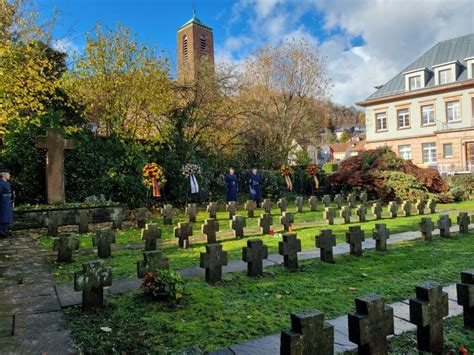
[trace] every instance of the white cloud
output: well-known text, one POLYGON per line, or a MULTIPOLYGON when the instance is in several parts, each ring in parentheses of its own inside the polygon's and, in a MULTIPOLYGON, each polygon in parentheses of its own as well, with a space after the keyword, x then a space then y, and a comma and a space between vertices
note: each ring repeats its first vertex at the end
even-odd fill
POLYGON ((52 46, 54 49, 62 52, 67 54, 70 58, 75 52, 79 52, 79 47, 70 40, 66 38, 60 38, 62 39, 58 39, 53 42, 52 46))

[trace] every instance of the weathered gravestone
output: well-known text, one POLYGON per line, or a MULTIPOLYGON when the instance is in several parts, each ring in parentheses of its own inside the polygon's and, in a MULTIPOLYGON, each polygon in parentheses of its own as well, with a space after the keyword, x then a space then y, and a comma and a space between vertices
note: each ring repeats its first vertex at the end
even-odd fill
POLYGON ((340 194, 336 194, 334 197, 334 202, 339 210, 340 208, 341 210, 342 205, 344 200, 342 195, 340 194))
POLYGON ((86 209, 81 209, 77 211, 76 216, 76 222, 78 226, 80 235, 81 234, 87 234, 89 231, 89 223, 92 223, 92 214, 90 210, 86 209))
POLYGON ((259 276, 263 275, 263 259, 266 259, 268 256, 268 246, 264 245, 261 239, 252 239, 247 241, 247 247, 243 247, 242 254, 242 260, 247 263, 247 276, 259 276))
POLYGON ((363 252, 362 247, 362 242, 365 241, 364 231, 362 231, 360 226, 350 226, 348 232, 346 232, 346 242, 351 245, 350 246, 350 254, 356 256, 362 256, 363 252))
POLYGON ((150 214, 147 208, 138 208, 135 210, 135 214, 136 224, 138 228, 145 228, 145 227, 149 220, 150 216, 150 214))
POLYGON ((348 314, 348 318, 349 340, 358 345, 358 354, 388 354, 387 341, 387 336, 394 334, 394 317, 393 308, 386 306, 382 298, 376 294, 372 294, 367 296, 355 299, 356 311, 348 314))
POLYGON ((113 208, 112 213, 111 211, 110 217, 112 221, 112 227, 115 229, 120 229, 122 228, 123 218, 123 209, 120 207, 115 207, 117 208, 113 208))
POLYGON ((452 225, 451 218, 450 220, 449 215, 440 215, 438 220, 437 225, 440 231, 440 236, 444 238, 450 238, 450 228, 452 225))
POLYGON ((74 149, 74 145, 72 141, 64 138, 60 129, 52 128, 48 128, 45 136, 37 138, 35 144, 36 148, 46 149, 46 179, 47 199, 49 204, 57 204, 65 201, 64 166, 64 150, 69 149, 74 149))
POLYGON ((103 261, 91 261, 93 262, 83 263, 83 272, 75 272, 74 277, 74 291, 82 291, 82 308, 83 312, 96 310, 95 309, 104 307, 104 303, 103 288, 112 285, 112 270, 104 267, 103 261))
POLYGON ((375 214, 376 220, 382 219, 382 216, 383 210, 382 206, 380 202, 374 202, 372 206, 372 212, 374 216, 375 214))
POLYGON ((284 227, 284 231, 286 232, 290 232, 291 230, 292 225, 294 222, 294 217, 293 213, 289 212, 283 212, 283 214, 280 219, 280 225, 281 223, 284 227))
POLYGON ((411 216, 412 204, 410 201, 404 201, 401 206, 402 211, 404 212, 404 216, 408 217, 411 216))
POLYGON ((166 225, 171 225, 173 224, 173 220, 174 210, 172 205, 168 204, 166 204, 160 210, 160 212, 163 218, 163 223, 166 225))
POLYGON ((368 198, 368 196, 366 192, 362 192, 359 196, 359 200, 363 205, 367 204, 368 198))
POLYGON ((261 229, 262 234, 270 234, 270 230, 273 223, 273 219, 271 215, 268 213, 263 213, 258 220, 258 224, 261 229))
POLYGON ((323 217, 327 222, 329 225, 333 225, 334 223, 334 211, 332 208, 326 207, 324 211, 323 212, 323 217))
POLYGON ((188 216, 189 220, 189 222, 193 223, 196 222, 196 218, 198 213, 197 205, 194 203, 190 204, 188 204, 185 211, 188 216))
POLYGON ((98 253, 98 257, 102 259, 108 259, 111 255, 111 244, 116 243, 115 235, 115 231, 110 228, 97 229, 96 234, 92 238, 92 246, 97 247, 98 253))
POLYGON ((308 198, 308 203, 310 207, 310 211, 313 212, 317 210, 317 197, 315 196, 310 196, 309 200, 308 198))
POLYGON ((137 262, 137 278, 143 278, 149 272, 156 273, 158 270, 167 269, 169 268, 169 259, 165 256, 161 250, 154 250, 152 251, 147 251, 143 253, 143 260, 137 262))
POLYGON ((390 201, 388 205, 388 210, 390 214, 391 218, 395 218, 397 217, 398 207, 399 207, 396 201, 390 201))
POLYGON ((58 238, 54 238, 53 251, 58 251, 58 255, 57 262, 63 262, 68 263, 72 262, 72 256, 74 251, 79 249, 80 245, 79 239, 76 234, 71 233, 61 233, 58 238))
POLYGON ((358 205, 356 212, 359 218, 360 223, 361 222, 365 222, 366 221, 366 217, 367 209, 365 205, 363 204, 359 204, 361 205, 358 205))
POLYGON ((347 202, 350 207, 354 207, 355 205, 356 200, 356 196, 355 193, 349 193, 347 197, 347 202))
POLYGON ((297 213, 302 213, 303 211, 303 204, 304 206, 303 198, 301 197, 296 197, 295 201, 295 205, 297 210, 297 213))
POLYGON ((431 352, 441 354, 443 351, 444 338, 443 333, 443 317, 447 316, 449 311, 448 304, 448 294, 442 291, 442 286, 433 282, 427 282, 416 287, 416 298, 410 300, 409 304, 410 322, 417 326, 417 347, 419 351, 431 352))
POLYGON ((207 244, 205 253, 200 253, 200 267, 205 269, 205 279, 209 284, 213 285, 222 280, 222 267, 227 265, 228 261, 227 256, 227 251, 222 251, 222 244, 207 244))
POLYGON ((228 213, 229 219, 232 219, 236 214, 237 210, 237 206, 235 201, 231 201, 227 203, 226 210, 228 213))
POLYGON ((422 235, 422 240, 428 241, 432 241, 433 236, 432 235, 434 228, 431 218, 421 218, 421 220, 419 224, 419 229, 422 235))
POLYGON ((324 314, 318 311, 309 311, 293 314, 291 314, 291 323, 292 329, 289 331, 282 331, 281 336, 280 355, 332 355, 334 352, 334 327, 324 320, 324 314))
POLYGON ((237 240, 238 239, 244 238, 244 227, 246 227, 246 220, 244 216, 239 215, 235 215, 230 223, 230 226, 233 231, 234 229, 234 236, 237 240))
POLYGON ((179 239, 178 240, 179 247, 184 248, 186 248, 185 249, 189 247, 189 237, 193 235, 193 230, 192 226, 188 223, 184 222, 179 222, 177 227, 174 228, 174 236, 179 239))
POLYGON ((322 199, 322 204, 323 202, 324 207, 329 207, 331 202, 331 197, 328 195, 324 195, 322 199))
POLYGON ((205 223, 201 226, 202 232, 206 235, 207 239, 207 244, 215 244, 216 242, 217 233, 219 230, 219 223, 216 219, 212 218, 205 220, 205 223))
POLYGON ((156 244, 157 239, 161 239, 162 235, 162 231, 158 226, 158 224, 154 223, 149 223, 147 224, 146 224, 145 228, 141 230, 141 239, 145 241, 145 246, 144 250, 147 251, 152 251, 156 250, 156 248, 157 242, 156 244))
POLYGON ((279 241, 279 254, 284 257, 284 266, 291 270, 296 270, 298 267, 298 257, 297 253, 301 251, 301 240, 296 237, 298 236, 294 233, 283 234, 283 241, 279 241))
POLYGON ((264 199, 262 205, 262 209, 263 209, 265 213, 271 214, 272 204, 272 203, 271 199, 264 199))
POLYGON ((457 303, 463 307, 463 311, 464 327, 474 329, 474 269, 465 271, 461 272, 461 283, 457 283, 456 287, 457 291, 457 303))
POLYGON ((209 214, 209 218, 213 219, 217 219, 217 204, 214 202, 210 202, 207 206, 207 211, 209 214))
POLYGON ((387 251, 387 241, 389 238, 389 230, 386 225, 387 224, 375 224, 375 228, 373 230, 373 238, 376 242, 376 251, 384 252, 387 251))
POLYGON ((459 226, 459 232, 463 234, 468 234, 469 232, 470 219, 468 213, 466 212, 460 212, 457 218, 457 223, 459 226))
POLYGON ((428 199, 428 208, 430 209, 430 213, 436 213, 436 201, 434 199, 430 199, 429 201, 428 199))
POLYGON ((320 249, 320 257, 321 261, 328 263, 334 263, 333 254, 333 247, 336 246, 336 238, 331 229, 325 229, 320 231, 320 235, 315 237, 316 243, 316 247, 320 249))
POLYGON ((250 218, 253 218, 254 216, 254 212, 256 209, 257 208, 256 201, 252 200, 247 200, 244 206, 244 208, 247 212, 247 216, 250 218))
POLYGON ((351 208, 348 206, 342 206, 340 210, 340 217, 343 218, 345 224, 350 223, 351 221, 351 208))
POLYGON ((421 200, 418 200, 416 204, 415 203, 415 207, 419 215, 424 215, 425 211, 425 202, 421 200))
POLYGON ((282 213, 286 212, 287 206, 287 202, 286 198, 280 198, 277 203, 277 205, 280 209, 281 214, 284 214, 282 213))
POLYGON ((48 235, 53 237, 57 237, 59 232, 59 226, 62 222, 62 217, 61 212, 57 211, 49 211, 45 220, 45 224, 47 228, 48 231, 48 235))

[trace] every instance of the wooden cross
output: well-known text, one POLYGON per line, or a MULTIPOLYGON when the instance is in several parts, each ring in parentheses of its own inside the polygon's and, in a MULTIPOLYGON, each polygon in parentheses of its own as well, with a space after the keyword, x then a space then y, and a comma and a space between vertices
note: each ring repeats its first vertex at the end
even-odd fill
POLYGON ((282 215, 285 211, 286 213, 287 206, 287 202, 286 198, 280 198, 277 203, 277 205, 280 209, 282 215))
POLYGON ((382 217, 383 210, 382 206, 380 202, 374 202, 372 206, 372 212, 375 216, 377 220, 381 219, 382 217))
POLYGON ((398 206, 397 202, 393 201, 391 201, 390 203, 389 201, 388 209, 391 215, 391 218, 397 218, 398 206))
POLYGON ((214 202, 210 202, 207 206, 207 211, 209 214, 209 218, 213 219, 217 219, 217 204, 214 202))
POLYGON ((323 218, 327 221, 329 225, 333 225, 334 223, 334 212, 332 208, 326 207, 324 211, 323 212, 323 218))
POLYGON ((189 222, 193 223, 196 222, 196 217, 198 212, 196 204, 192 203, 193 204, 188 204, 185 211, 188 216, 189 220, 189 222))
POLYGON ((425 206, 425 202, 421 200, 417 200, 419 201, 416 203, 415 207, 417 210, 419 215, 424 215, 425 206))
POLYGON ((207 244, 212 244, 216 243, 217 233, 219 230, 219 224, 217 220, 213 218, 209 218, 211 219, 206 219, 204 224, 201 226, 202 232, 206 235, 207 239, 207 244))
POLYGON ((58 251, 58 256, 57 261, 60 262, 70 263, 72 260, 73 251, 78 250, 80 246, 80 242, 76 235, 72 233, 63 233, 59 235, 59 238, 54 238, 53 251, 58 251))
POLYGON ((112 270, 108 268, 105 268, 103 262, 99 260, 82 264, 83 270, 82 272, 75 272, 74 277, 74 291, 82 291, 82 308, 83 312, 95 310, 104 306, 103 288, 112 285, 112 270))
POLYGON ((324 207, 329 207, 331 202, 331 197, 328 195, 324 195, 322 199, 322 204, 323 202, 324 207))
POLYGON ((348 314, 348 318, 349 340, 358 345, 358 354, 379 354, 381 355, 388 354, 387 347, 387 336, 394 334, 394 317, 393 308, 386 306, 382 298, 376 294, 372 294, 367 296, 355 299, 356 311, 348 314))
POLYGON ((162 235, 162 231, 158 226, 158 224, 154 223, 148 223, 145 228, 141 230, 141 239, 145 241, 145 251, 152 251, 156 250, 156 243, 157 239, 161 239, 162 235))
POLYGON ((340 209, 341 209, 343 202, 343 198, 341 194, 336 194, 334 197, 334 202, 339 210, 340 209))
POLYGON ((296 237, 298 236, 294 233, 283 234, 283 241, 279 241, 279 254, 284 257, 284 266, 291 270, 296 270, 298 267, 298 257, 297 253, 301 251, 301 240, 296 237))
POLYGON ((95 235, 92 238, 92 243, 94 247, 97 247, 98 251, 98 257, 102 259, 108 259, 111 255, 111 244, 116 242, 115 235, 115 231, 110 228, 103 228, 97 230, 95 235))
POLYGON ((35 144, 36 148, 46 149, 46 182, 48 203, 53 204, 61 203, 65 201, 64 166, 64 150, 69 149, 74 149, 74 144, 72 140, 64 139, 60 129, 52 128, 48 128, 46 132, 46 136, 38 137, 35 144))
POLYGON ((448 302, 448 294, 442 291, 442 286, 433 282, 427 282, 416 287, 416 298, 409 300, 410 322, 417 326, 417 342, 419 351, 430 352, 440 354, 444 351, 443 322, 443 317, 447 316, 449 311, 448 302))
POLYGON ((258 224, 261 229, 262 234, 270 234, 270 229, 273 223, 273 219, 271 215, 272 214, 267 213, 263 213, 258 220, 258 224))
POLYGON ((92 214, 90 210, 88 209, 81 209, 77 211, 76 218, 76 222, 78 226, 80 235, 81 234, 87 234, 89 231, 89 223, 92 223, 92 214))
POLYGON ((422 218, 419 224, 419 229, 422 235, 422 240, 428 241, 432 241, 432 233, 434 229, 434 227, 431 218, 422 218))
POLYGON ((235 215, 237 210, 237 206, 235 201, 231 201, 227 203, 226 211, 227 211, 229 215, 229 219, 232 219, 235 215))
POLYGON ((265 213, 271 214, 272 204, 272 203, 271 199, 264 199, 262 205, 262 207, 265 213))
POLYGON ((350 223, 351 221, 351 208, 348 206, 342 206, 339 212, 340 212, 340 217, 343 218, 345 224, 346 223, 350 223))
POLYGON ((348 232, 346 232, 346 242, 351 245, 350 246, 350 254, 356 256, 362 256, 363 252, 362 247, 362 242, 365 241, 364 231, 362 231, 360 226, 350 226, 348 232))
POLYGON ((474 329, 474 271, 473 269, 461 272, 461 283, 456 284, 457 292, 457 303, 463 307, 463 312, 464 326, 467 328, 474 329))
POLYGON ((240 215, 235 215, 230 223, 230 227, 234 230, 234 236, 237 240, 238 239, 244 238, 244 227, 246 227, 246 218, 240 215))
POLYGON ((440 236, 444 238, 450 238, 450 227, 452 227, 452 223, 450 217, 449 219, 449 215, 440 215, 437 224, 440 231, 440 236))
POLYGON ((137 278, 143 278, 149 272, 156 273, 158 270, 167 269, 169 268, 169 259, 165 256, 163 254, 161 250, 155 250, 151 251, 147 251, 143 253, 143 260, 137 262, 137 278))
POLYGON ((257 207, 256 204, 257 203, 253 200, 247 200, 244 206, 244 208, 247 212, 247 216, 250 218, 253 218, 254 216, 254 212, 257 207))
POLYGON ((429 201, 428 199, 428 208, 430 209, 430 213, 435 213, 436 211, 436 201, 434 199, 430 199, 429 201))
POLYGON ((334 354, 334 327, 324 320, 324 314, 318 311, 312 310, 295 314, 291 314, 291 321, 292 329, 289 331, 283 331, 281 334, 280 354, 312 354, 317 355, 330 354, 334 354))
POLYGON ((320 257, 321 261, 328 263, 334 263, 333 254, 333 247, 336 246, 336 238, 331 229, 325 229, 320 231, 320 235, 316 237, 316 247, 320 249, 320 257))
POLYGON ((310 211, 313 212, 317 210, 317 197, 315 196, 310 196, 309 200, 308 198, 308 203, 310 207, 310 211))
POLYGON ((179 239, 178 240, 179 247, 184 248, 188 248, 189 246, 189 237, 193 235, 193 230, 192 225, 186 222, 180 222, 177 227, 174 228, 174 236, 179 239))
POLYGON ((200 267, 205 269, 205 279, 209 284, 213 285, 222 280, 222 267, 227 265, 228 261, 227 256, 227 251, 222 251, 222 244, 207 244, 205 253, 200 253, 200 267))
POLYGON ((367 210, 364 204, 360 204, 359 206, 358 204, 357 210, 356 212, 359 218, 359 222, 365 222, 366 220, 366 214, 367 210))
POLYGON ((163 206, 163 207, 160 211, 161 214, 163 218, 163 223, 166 225, 172 225, 173 223, 173 217, 174 213, 173 206, 169 204, 167 204, 163 206))
POLYGON ((296 197, 295 201, 295 205, 297 209, 298 214, 299 213, 303 213, 303 198, 301 197, 296 197))
POLYGON ((368 200, 368 196, 366 192, 362 192, 359 196, 359 201, 363 204, 365 205, 366 204, 368 200))
POLYGON ((283 214, 280 218, 280 225, 281 223, 284 227, 284 231, 286 232, 289 232, 293 223, 294 223, 294 217, 293 213, 289 212, 283 212, 283 214))
POLYGON ((457 223, 459 226, 459 232, 463 234, 468 234, 469 232, 470 219, 468 213, 466 212, 460 212, 457 218, 457 223))
POLYGON ((242 260, 247 263, 247 275, 255 277, 263 275, 263 259, 266 259, 268 256, 268 246, 264 245, 261 239, 252 239, 247 241, 247 247, 243 247, 242 254, 242 260))
POLYGON ((135 215, 136 223, 138 228, 144 228, 150 217, 150 213, 147 208, 139 208, 135 210, 135 215))
POLYGON ((389 238, 389 230, 386 225, 387 224, 375 224, 375 228, 373 230, 373 238, 376 242, 376 251, 380 251, 383 252, 387 251, 387 241, 389 238))
POLYGON ((113 210, 110 215, 112 222, 113 228, 116 229, 120 229, 122 228, 123 216, 123 208, 121 207, 115 207, 117 208, 113 208, 113 210))
POLYGON ((404 215, 407 217, 411 216, 412 204, 410 201, 404 201, 401 207, 404 212, 404 215))
POLYGON ((350 207, 354 207, 356 200, 356 195, 354 193, 350 193, 349 195, 348 193, 347 200, 348 204, 350 207))

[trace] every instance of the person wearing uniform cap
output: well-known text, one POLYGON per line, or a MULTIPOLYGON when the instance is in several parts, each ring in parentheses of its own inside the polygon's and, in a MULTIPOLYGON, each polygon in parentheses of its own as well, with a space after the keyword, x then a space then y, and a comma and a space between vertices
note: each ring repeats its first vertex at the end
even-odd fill
POLYGON ((13 220, 12 190, 9 182, 10 178, 10 171, 7 169, 0 169, 0 237, 8 237, 9 233, 8 228, 12 224, 13 220))
POLYGON ((238 185, 238 181, 237 177, 235 173, 235 170, 232 166, 229 170, 229 174, 227 174, 225 178, 225 182, 227 189, 227 200, 228 202, 233 201, 237 201, 238 185))

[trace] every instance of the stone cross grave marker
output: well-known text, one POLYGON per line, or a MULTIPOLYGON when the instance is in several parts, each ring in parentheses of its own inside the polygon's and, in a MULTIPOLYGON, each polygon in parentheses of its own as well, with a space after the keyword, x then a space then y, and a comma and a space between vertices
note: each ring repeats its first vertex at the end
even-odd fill
POLYGON ((173 220, 174 210, 172 205, 168 204, 166 204, 160 210, 160 212, 163 218, 163 223, 166 225, 171 225, 173 224, 173 220))
POLYGON ((409 300, 410 322, 417 326, 417 336, 418 350, 422 351, 442 354, 443 350, 444 339, 443 334, 443 317, 447 316, 449 311, 448 304, 448 294, 442 290, 442 286, 433 282, 427 282, 416 287, 416 298, 409 300))
POLYGON ((244 206, 244 208, 247 212, 247 215, 249 218, 253 218, 254 217, 254 213, 257 207, 256 202, 253 200, 247 200, 244 206))
POLYGON ((355 193, 352 193, 348 194, 347 198, 347 202, 350 207, 354 207, 355 205, 356 200, 356 196, 355 193))
POLYGON ((179 222, 177 227, 174 228, 174 236, 179 239, 178 240, 179 247, 184 248, 186 248, 185 249, 189 247, 189 237, 193 235, 193 230, 192 225, 186 222, 179 222))
POLYGON ((324 314, 318 311, 312 310, 291 315, 291 323, 292 329, 289 331, 283 331, 281 334, 280 354, 285 355, 289 354, 314 355, 332 355, 334 352, 334 326, 324 321, 324 314))
POLYGON ((277 203, 277 205, 280 209, 281 214, 284 214, 282 213, 286 212, 287 206, 287 202, 286 198, 280 198, 277 203))
POLYGON ((348 206, 342 206, 340 210, 340 217, 343 218, 345 224, 350 223, 351 223, 351 208, 348 206))
POLYGON ((386 224, 381 224, 377 223, 376 225, 375 223, 375 227, 373 230, 373 238, 376 242, 376 251, 384 252, 387 251, 387 241, 389 238, 389 229, 388 229, 386 224))
POLYGON ((266 234, 266 235, 270 234, 270 230, 273 223, 273 219, 271 215, 272 214, 267 213, 263 213, 258 220, 258 224, 261 229, 262 234, 266 234))
POLYGON ((329 225, 333 225, 334 223, 334 211, 332 208, 326 207, 323 212, 323 218, 326 220, 329 225))
POLYGON ((244 216, 239 215, 235 215, 230 223, 230 227, 234 230, 234 236, 236 239, 240 239, 244 238, 244 227, 246 227, 246 220, 244 216))
POLYGON ((161 239, 162 235, 162 231, 156 223, 148 223, 141 231, 141 240, 145 240, 145 246, 144 250, 147 251, 152 251, 156 250, 157 240, 157 239, 161 239))
POLYGON ((143 254, 143 260, 137 261, 137 278, 143 278, 149 272, 156 273, 158 270, 167 269, 169 268, 169 259, 165 256, 161 250, 153 250, 151 251, 145 251, 143 254))
POLYGON ((205 253, 200 253, 200 267, 205 269, 205 279, 209 284, 213 285, 222 280, 222 267, 228 264, 227 251, 222 250, 222 244, 207 244, 205 253))
POLYGON ((342 205, 344 200, 341 194, 336 194, 334 197, 334 202, 339 210, 340 208, 341 210, 342 205))
POLYGON ((315 237, 316 243, 316 247, 320 249, 320 257, 321 261, 328 263, 334 263, 333 254, 333 247, 336 246, 336 238, 331 229, 324 229, 320 231, 320 235, 315 237))
POLYGON ((421 200, 418 200, 416 204, 415 203, 415 207, 419 215, 424 215, 425 207, 425 202, 421 200))
POLYGON ((331 198, 330 195, 324 195, 322 199, 322 204, 323 202, 324 207, 329 207, 331 202, 331 198))
POLYGON ((292 225, 294 222, 294 217, 293 213, 289 212, 283 212, 283 214, 280 219, 280 225, 281 223, 284 227, 284 231, 286 232, 290 232, 291 230, 292 225))
POLYGON ((265 213, 271 214, 272 204, 272 203, 271 199, 264 199, 262 205, 262 209, 263 209, 265 213))
POLYGON ((48 235, 53 237, 57 237, 59 232, 59 226, 62 222, 62 216, 60 212, 58 211, 49 211, 47 214, 46 221, 45 219, 45 224, 48 230, 48 235))
POLYGON ((202 232, 206 235, 207 239, 207 244, 215 244, 217 240, 217 233, 219 230, 219 223, 216 219, 212 218, 208 219, 206 219, 204 224, 201 226, 202 232))
POLYGON ((317 210, 317 197, 315 196, 310 196, 309 200, 308 198, 308 203, 310 207, 310 211, 313 212, 317 210))
POLYGON ((95 235, 93 235, 92 240, 92 246, 97 247, 98 253, 98 257, 101 259, 108 259, 111 255, 111 244, 116 243, 115 235, 115 231, 110 228, 102 228, 97 230, 95 235))
POLYGON ((150 214, 147 208, 139 208, 135 210, 135 214, 136 224, 138 228, 145 228, 146 222, 147 224, 150 217, 150 214))
POLYGON ((430 213, 436 213, 436 201, 434 199, 430 199, 429 201, 428 199, 428 208, 430 209, 430 213))
POLYGON ((457 218, 457 223, 459 226, 459 232, 463 234, 468 234, 469 232, 470 219, 468 213, 466 212, 460 212, 457 218))
POLYGON ((303 198, 301 197, 296 197, 295 201, 295 205, 297 210, 297 213, 303 213, 303 204, 304 206, 303 198))
POLYGON ((110 215, 112 221, 112 225, 114 229, 122 229, 123 217, 123 209, 120 207, 116 207, 115 209, 114 207, 110 215))
POLYGON ((397 216, 398 209, 398 205, 396 201, 390 201, 388 205, 388 209, 391 216, 391 218, 396 218, 397 216))
POLYGON ((368 196, 366 192, 362 192, 359 196, 359 200, 363 205, 367 204, 368 198, 368 196))
POLYGON ((83 312, 92 311, 98 308, 104 307, 104 303, 103 288, 112 285, 112 270, 109 268, 105 268, 103 262, 99 260, 82 264, 83 269, 82 272, 75 272, 74 277, 74 291, 82 291, 82 308, 83 312))
POLYGON ((382 206, 380 202, 374 202, 372 206, 372 212, 375 216, 377 220, 382 219, 382 216, 383 210, 382 206))
POLYGON ((449 215, 440 215, 437 224, 440 231, 440 236, 443 238, 450 238, 450 227, 452 227, 452 223, 450 217, 449 219, 449 215))
POLYGON ((231 201, 227 203, 226 210, 228 213, 229 219, 232 219, 236 214, 237 210, 237 206, 235 201, 231 201))
POLYGON ((408 217, 411 216, 412 204, 410 201, 404 201, 401 206, 402 211, 404 212, 404 216, 408 217))
POLYGON ((195 223, 198 212, 197 205, 194 203, 190 203, 192 204, 188 204, 185 211, 188 216, 190 224, 191 223, 195 223))
POLYGON ((72 257, 74 251, 79 249, 80 245, 80 242, 76 234, 71 233, 61 233, 58 238, 54 238, 53 251, 58 251, 58 256, 57 261, 60 262, 68 263, 72 262, 72 257))
POLYGON ((298 257, 297 253, 301 251, 301 240, 297 238, 296 233, 287 233, 283 235, 283 240, 279 242, 279 254, 284 257, 284 266, 291 270, 296 270, 298 267, 298 257))
POLYGON ((366 217, 367 209, 365 205, 363 204, 359 204, 356 211, 359 218, 359 222, 364 222, 366 221, 366 217))
POLYGON ((247 241, 247 247, 243 247, 242 252, 242 260, 247 263, 247 276, 259 276, 263 275, 263 259, 266 259, 268 256, 268 246, 264 245, 262 239, 252 239, 247 241))
POLYGON ((346 232, 346 242, 351 245, 350 246, 350 254, 356 256, 362 256, 363 252, 362 247, 362 242, 365 241, 364 231, 362 231, 360 226, 350 226, 348 232, 346 232))
POLYGON ((463 307, 463 312, 464 326, 467 328, 474 329, 474 269, 461 272, 461 283, 457 283, 456 287, 457 291, 457 303, 463 307))
POLYGON ((79 228, 79 233, 81 234, 85 234, 89 233, 89 223, 92 223, 92 214, 90 210, 86 209, 81 209, 77 211, 76 218, 76 222, 79 228))
POLYGON ((386 305, 380 296, 376 294, 373 294, 355 299, 356 311, 348 314, 348 318, 349 340, 358 345, 358 354, 388 354, 387 347, 387 336, 394 334, 394 313, 392 308, 386 305))
POLYGON ((421 218, 421 220, 419 224, 419 229, 422 235, 422 240, 428 241, 432 241, 433 238, 432 233, 434 229, 434 227, 431 218, 428 218, 424 217, 426 218, 421 218))
POLYGON ((48 203, 53 204, 57 204, 65 201, 64 164, 64 150, 69 149, 74 149, 74 144, 72 140, 64 139, 60 129, 52 128, 48 128, 46 132, 46 136, 38 137, 35 143, 36 148, 46 149, 46 186, 48 203))
POLYGON ((212 219, 217 219, 217 204, 214 202, 210 202, 207 206, 207 211, 209 214, 209 218, 212 219))

